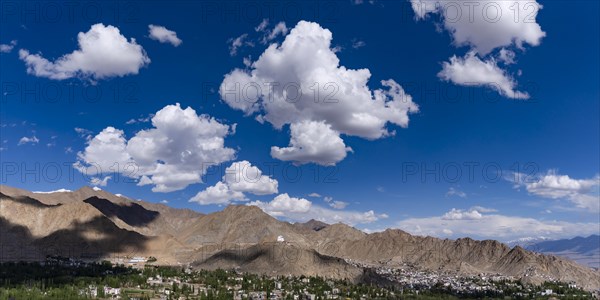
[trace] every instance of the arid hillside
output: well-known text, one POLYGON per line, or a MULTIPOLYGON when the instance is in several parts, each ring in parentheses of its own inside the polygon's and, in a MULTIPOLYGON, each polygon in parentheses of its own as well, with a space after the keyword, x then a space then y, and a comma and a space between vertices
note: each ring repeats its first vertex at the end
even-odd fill
POLYGON ((221 211, 206 215, 189 210, 175 209, 165 205, 130 199, 87 187, 71 192, 35 193, 0 185, 0 242, 2 246, 2 260, 43 260, 48 255, 57 255, 87 259, 110 259, 116 257, 155 256, 158 264, 177 265, 188 265, 198 268, 235 268, 248 272, 267 274, 321 275, 336 278, 359 279, 362 274, 361 266, 381 266, 398 267, 409 265, 425 270, 455 272, 459 274, 475 274, 484 273, 510 275, 537 284, 549 279, 574 282, 587 289, 600 289, 600 273, 564 258, 534 253, 517 246, 513 248, 494 240, 477 241, 469 238, 454 240, 415 236, 398 229, 369 234, 344 224, 327 224, 316 220, 293 224, 276 219, 254 206, 229 206, 221 211))

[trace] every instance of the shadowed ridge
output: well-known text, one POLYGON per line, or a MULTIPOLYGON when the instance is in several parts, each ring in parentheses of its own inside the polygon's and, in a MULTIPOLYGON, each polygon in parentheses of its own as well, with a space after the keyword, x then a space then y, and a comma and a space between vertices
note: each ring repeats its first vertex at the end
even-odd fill
POLYGON ((336 257, 321 254, 314 250, 283 242, 274 242, 272 243, 261 243, 246 248, 228 249, 223 250, 216 253, 205 260, 196 262, 192 265, 196 268, 211 269, 223 268, 230 269, 237 269, 242 272, 247 272, 271 275, 290 275, 321 276, 330 278, 347 279, 355 281, 359 279, 363 274, 362 269, 346 263, 344 259, 336 257))
POLYGON ((96 190, 88 186, 84 186, 79 189, 71 193, 72 201, 84 201, 90 198, 95 197, 102 199, 104 199, 116 204, 123 205, 132 201, 129 199, 124 197, 120 197, 109 192, 100 189, 96 190))
POLYGON ((119 253, 128 254, 143 253, 147 250, 145 245, 151 238, 145 237, 139 234, 119 228, 105 217, 99 216, 84 222, 74 222, 70 228, 59 229, 44 237, 34 237, 27 227, 12 223, 0 215, 0 243, 3 247, 2 261, 43 261, 48 255, 86 259, 98 259, 119 253))
POLYGON ((71 228, 58 230, 47 236, 36 240, 35 243, 45 249, 57 248, 64 251, 68 249, 74 253, 79 255, 83 258, 100 258, 113 253, 125 253, 129 256, 134 256, 138 253, 143 253, 147 250, 146 243, 153 237, 147 237, 135 232, 117 227, 111 220, 103 216, 98 216, 86 222, 78 223, 74 223, 71 228), (68 247, 67 249, 63 245, 68 247))
POLYGON ((30 195, 34 193, 21 189, 8 186, 4 185, 0 185, 0 193, 1 193, 9 197, 19 196, 24 195, 30 195))
POLYGON ((116 195, 100 189, 95 189, 88 186, 84 186, 74 191, 66 192, 53 192, 35 193, 6 186, 0 186, 0 190, 9 196, 14 197, 26 196, 37 200, 41 203, 48 205, 73 205, 84 204, 92 206, 95 211, 101 212, 113 219, 116 225, 127 230, 133 230, 144 235, 153 236, 165 234, 175 236, 204 214, 188 209, 177 209, 166 205, 136 200, 120 195, 116 195), (93 201, 93 204, 85 201, 94 197, 105 200, 106 201, 93 201))
POLYGON ((0 185, 0 190, 4 194, 11 197, 16 198, 26 196, 37 200, 42 203, 49 205, 65 204, 69 204, 75 202, 80 202, 90 197, 95 196, 99 196, 99 194, 90 187, 85 186, 75 191, 65 192, 50 192, 36 193, 24 190, 3 185, 0 185))
POLYGON ((159 216, 159 212, 155 211, 149 210, 138 204, 132 202, 128 204, 116 204, 106 199, 104 199, 93 196, 83 201, 93 206, 106 216, 110 218, 116 217, 131 226, 144 226, 152 222, 159 216))
POLYGON ((39 208, 51 208, 60 206, 62 204, 51 205, 43 203, 36 199, 26 196, 16 196, 14 197, 8 196, 2 193, 0 193, 0 202, 1 200, 5 200, 14 201, 23 204, 39 208))

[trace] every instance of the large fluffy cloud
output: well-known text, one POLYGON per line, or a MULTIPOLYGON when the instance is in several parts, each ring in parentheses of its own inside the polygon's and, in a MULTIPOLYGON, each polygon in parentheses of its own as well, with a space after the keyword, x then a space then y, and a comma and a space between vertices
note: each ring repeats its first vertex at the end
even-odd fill
POLYGON ((467 210, 454 209, 440 216, 417 218, 410 218, 397 223, 398 227, 413 234, 443 237, 469 237, 483 239, 492 238, 507 241, 525 237, 537 237, 541 236, 558 239, 582 235, 599 234, 598 223, 574 223, 562 221, 548 221, 525 217, 503 215, 496 213, 486 213, 476 207, 467 210))
POLYGON ((153 191, 160 192, 168 192, 182 189, 191 184, 201 182, 201 177, 210 166, 234 159, 235 150, 224 146, 224 139, 230 132, 230 127, 219 122, 207 115, 199 115, 190 107, 183 109, 178 104, 166 106, 155 114, 151 121, 154 128, 138 131, 129 141, 125 137, 123 131, 109 127, 88 141, 88 145, 83 152, 78 153, 78 160, 75 165, 77 169, 90 175, 101 173, 119 172, 126 176, 140 179, 138 185, 154 184, 153 191))
POLYGON ((481 213, 475 208, 474 208, 467 210, 455 209, 453 208, 452 210, 446 213, 442 216, 442 219, 447 220, 477 220, 482 218, 483 217, 481 213))
POLYGON ((131 167, 135 167, 133 160, 126 150, 127 146, 127 141, 123 131, 112 127, 108 127, 89 140, 85 149, 77 154, 78 160, 74 166, 81 172, 90 176, 100 175, 115 172, 120 172, 125 169, 131 167))
POLYGON ((265 195, 277 193, 278 189, 278 181, 263 174, 261 170, 247 161, 241 161, 237 162, 234 162, 230 167, 226 168, 223 180, 233 190, 246 193, 251 193, 255 195, 265 195))
POLYGON ((118 77, 138 73, 141 68, 150 63, 150 60, 141 46, 132 38, 128 41, 120 32, 117 27, 109 26, 100 23, 92 26, 88 32, 79 32, 78 37, 79 49, 63 56, 52 62, 38 54, 32 54, 26 49, 19 50, 19 56, 26 64, 28 73, 40 77, 46 77, 51 79, 60 80, 76 77, 87 77, 95 79, 101 79, 111 77, 118 77))
POLYGON ((455 56, 451 57, 449 62, 444 62, 442 70, 438 73, 438 77, 446 81, 450 81, 457 85, 470 86, 486 86, 498 92, 506 97, 514 99, 529 99, 528 93, 515 90, 516 83, 512 77, 499 67, 494 59, 483 61, 472 52, 469 52, 463 59, 455 56))
POLYGON ((444 28, 451 34, 455 47, 468 46, 471 50, 462 58, 452 57, 449 62, 444 62, 442 71, 438 74, 440 78, 458 85, 469 86, 485 86, 495 90, 506 97, 516 99, 526 99, 530 97, 527 93, 515 90, 516 82, 510 74, 498 66, 497 60, 507 65, 515 63, 515 52, 508 48, 514 48, 523 49, 525 44, 532 46, 538 46, 546 35, 536 20, 538 12, 542 7, 536 0, 526 1, 498 1, 486 0, 466 1, 434 0, 409 0, 415 13, 417 19, 425 19, 432 15, 439 15, 444 28), (496 48, 500 50, 495 55, 496 48))
POLYGON ((226 75, 220 89, 221 98, 231 107, 242 111, 248 115, 257 114, 257 120, 271 123, 278 130, 287 124, 292 124, 292 139, 290 148, 275 148, 272 152, 275 157, 293 160, 299 163, 313 162, 331 164, 343 159, 348 149, 339 139, 339 133, 369 139, 378 139, 394 133, 388 130, 387 124, 391 123, 406 128, 409 122, 408 114, 418 112, 418 107, 404 91, 401 86, 392 80, 382 81, 383 89, 372 90, 366 85, 371 75, 368 69, 352 70, 340 65, 340 61, 331 47, 332 33, 316 23, 301 21, 292 29, 281 45, 271 44, 249 70, 236 69, 226 75), (314 144, 309 154, 293 144, 302 142, 302 129, 319 129, 333 138, 334 143, 314 144))
POLYGON ((198 193, 188 201, 198 203, 202 205, 217 204, 221 205, 230 203, 235 200, 243 201, 248 199, 242 192, 231 190, 229 186, 224 183, 219 181, 213 186, 211 186, 204 190, 198 193))
POLYGON ((304 222, 313 219, 329 223, 335 223, 340 222, 352 225, 358 224, 371 223, 389 217, 384 214, 377 214, 372 210, 364 212, 335 210, 316 205, 307 199, 291 197, 287 194, 280 194, 269 202, 257 201, 250 202, 248 205, 254 205, 259 207, 264 211, 272 216, 281 217, 294 221, 304 222))
POLYGON ((289 147, 281 148, 274 145, 271 149, 271 156, 283 161, 291 161, 303 163, 306 162, 314 162, 321 165, 332 165, 344 159, 348 151, 352 151, 351 147, 346 147, 343 140, 340 138, 339 133, 331 129, 331 126, 322 121, 300 121, 302 122, 290 124, 291 136, 289 147))
MULTIPOLYGON (((377 214, 372 210, 364 212, 342 210, 349 204, 341 201, 335 201, 327 196, 325 200, 333 209, 314 204, 306 199, 293 197, 284 192, 276 196, 270 201, 253 201, 246 204, 257 206, 270 215, 294 221, 306 221, 314 219, 330 223, 342 222, 352 225, 362 223, 371 223, 389 217, 384 214, 377 214)), ((247 161, 239 161, 226 168, 225 173, 221 181, 199 192, 188 201, 206 205, 213 204, 226 205, 236 201, 249 201, 247 194, 259 195, 278 194, 278 181, 263 174, 261 170, 247 161)))
POLYGON ((264 210, 273 215, 278 216, 285 216, 286 214, 303 213, 308 213, 312 206, 312 202, 303 198, 299 198, 291 197, 286 193, 285 194, 281 194, 275 197, 272 201, 264 203, 259 201, 253 202, 250 204, 260 206, 264 210))
POLYGON ((566 175, 561 175, 553 170, 549 170, 546 174, 532 178, 527 177, 523 174, 515 174, 514 178, 508 178, 515 183, 515 187, 524 187, 530 194, 551 199, 565 199, 572 202, 578 208, 587 210, 594 213, 600 212, 600 197, 597 190, 600 185, 600 176, 588 179, 574 179, 566 175))
POLYGON ((588 193, 594 186, 599 186, 598 178, 592 179, 575 179, 571 178, 567 175, 560 175, 553 171, 550 171, 539 179, 539 180, 526 184, 527 190, 531 193, 551 198, 561 198, 575 193, 576 194, 588 193))
POLYGON ((469 45, 481 55, 486 55, 494 49, 515 44, 521 48, 525 43, 534 46, 539 45, 542 39, 546 34, 536 20, 537 15, 542 6, 534 0, 528 1, 498 1, 486 0, 466 1, 434 0, 410 0, 413 9, 418 19, 423 19, 432 14, 439 14, 442 18, 444 28, 451 33, 456 46, 469 45))
POLYGON ((263 195, 274 194, 278 192, 278 181, 262 174, 261 170, 247 161, 234 162, 234 163, 225 170, 225 174, 221 180, 214 185, 198 193, 190 199, 190 202, 196 202, 202 205, 215 204, 228 204, 234 201, 247 201, 245 193, 257 195, 263 195))

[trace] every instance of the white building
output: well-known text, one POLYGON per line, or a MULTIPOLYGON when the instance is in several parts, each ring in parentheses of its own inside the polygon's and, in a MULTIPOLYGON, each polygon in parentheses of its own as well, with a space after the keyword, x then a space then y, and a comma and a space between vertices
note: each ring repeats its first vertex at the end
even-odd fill
POLYGON ((104 288, 104 294, 107 296, 119 296, 121 292, 121 289, 119 288, 114 288, 106 286, 104 288))
POLYGON ((547 295, 551 295, 553 294, 553 290, 551 289, 547 289, 541 293, 543 295, 541 296, 547 295))
POLYGON ((130 265, 131 264, 138 263, 144 263, 148 260, 144 257, 134 257, 129 260, 130 265))

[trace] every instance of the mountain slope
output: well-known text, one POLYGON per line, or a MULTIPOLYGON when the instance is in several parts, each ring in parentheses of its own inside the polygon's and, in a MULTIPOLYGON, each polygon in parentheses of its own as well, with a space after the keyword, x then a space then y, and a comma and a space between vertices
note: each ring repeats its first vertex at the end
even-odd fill
MULTIPOLYGON (((33 253, 33 259, 43 259, 48 253, 74 257, 109 258, 118 255, 133 256, 137 255, 157 257, 160 264, 190 264, 199 268, 238 268, 244 271, 269 274, 321 275, 330 277, 356 279, 361 276, 361 266, 401 267, 408 265, 424 270, 450 272, 467 275, 483 273, 504 274, 535 283, 553 279, 575 283, 587 289, 600 289, 600 273, 560 257, 532 252, 518 246, 513 248, 494 240, 478 241, 468 238, 454 240, 417 236, 395 229, 369 234, 341 223, 329 225, 318 221, 292 224, 278 220, 254 206, 229 206, 222 211, 204 215, 188 210, 173 209, 163 205, 133 200, 90 188, 83 188, 76 191, 41 194, 0 186, 0 241, 15 251, 3 253, 3 259, 14 260, 22 258, 21 250, 33 253), (284 237, 284 242, 278 242, 278 236, 284 237)), ((580 249, 593 249, 587 246, 580 249)))
POLYGON ((237 269, 243 272, 247 272, 271 275, 291 275, 320 276, 339 279, 358 279, 362 274, 362 270, 345 262, 343 259, 335 257, 323 255, 314 250, 295 246, 295 245, 283 242, 260 243, 246 248, 227 249, 218 252, 204 260, 193 264, 195 268, 211 269, 224 268, 237 269))
POLYGON ((0 242, 5 250, 11 249, 2 253, 2 260, 43 260, 48 255, 56 255, 87 258, 100 258, 109 255, 115 255, 134 252, 142 253, 146 251, 146 242, 152 239, 135 232, 118 227, 108 218, 87 204, 74 202, 62 205, 44 205, 29 197, 20 197, 14 198, 1 194, 0 199, 0 242))

